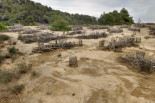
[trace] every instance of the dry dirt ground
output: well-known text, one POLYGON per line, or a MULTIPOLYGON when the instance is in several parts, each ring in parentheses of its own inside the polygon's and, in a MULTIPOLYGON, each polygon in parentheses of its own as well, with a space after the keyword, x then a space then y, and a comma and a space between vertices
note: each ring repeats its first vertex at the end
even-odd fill
MULTIPOLYGON (((31 74, 26 74, 17 82, 20 84, 24 84, 25 88, 18 98, 14 101, 10 101, 9 103, 66 103, 155 103, 155 74, 144 74, 138 73, 128 69, 127 67, 117 61, 117 58, 121 55, 129 53, 133 53, 139 50, 144 50, 146 53, 148 55, 155 58, 155 38, 146 39, 143 37, 148 36, 149 32, 148 28, 143 28, 141 32, 136 35, 142 37, 142 43, 140 43, 140 47, 130 47, 124 48, 122 53, 117 53, 110 51, 106 51, 98 50, 97 46, 98 46, 100 40, 108 40, 112 37, 122 36, 122 33, 111 34, 107 38, 83 40, 84 47, 79 47, 73 48, 69 50, 58 50, 40 54, 30 54, 33 47, 37 46, 37 43, 28 44, 24 44, 18 40, 16 47, 22 52, 26 53, 24 57, 20 57, 14 62, 17 63, 22 60, 33 64, 33 69, 39 73, 39 77, 31 78, 31 74), (77 56, 78 60, 78 67, 74 68, 68 67, 69 56, 77 56), (58 53, 62 55, 62 57, 57 57, 58 53)), ((9 68, 14 65, 7 61, 0 68, 9 68)), ((16 39, 18 38, 18 33, 4 33, 16 39)), ((131 35, 134 33, 124 28, 124 35, 131 35)), ((96 31, 86 30, 86 33, 94 32, 96 31)), ((79 41, 74 39, 70 39, 66 41, 79 41)), ((107 30, 98 30, 100 32, 107 30)), ((62 34, 62 32, 58 32, 56 33, 62 34)))

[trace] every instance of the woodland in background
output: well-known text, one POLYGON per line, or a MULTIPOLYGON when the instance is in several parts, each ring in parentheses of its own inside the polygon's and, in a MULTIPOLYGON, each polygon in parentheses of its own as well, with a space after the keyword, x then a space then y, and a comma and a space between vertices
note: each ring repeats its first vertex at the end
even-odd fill
POLYGON ((45 6, 39 3, 36 3, 30 0, 2 0, 2 4, 0 6, 0 22, 7 26, 10 25, 17 24, 15 23, 20 23, 24 25, 31 25, 48 24, 52 24, 56 19, 56 18, 61 16, 69 25, 79 25, 90 24, 113 25, 126 24, 130 24, 134 23, 133 19, 129 15, 128 11, 126 9, 122 9, 120 13, 119 13, 116 11, 111 12, 106 14, 102 14, 100 18, 97 21, 97 18, 90 16, 86 15, 74 14, 70 14, 66 12, 62 12, 58 10, 55 10, 50 7, 45 6))

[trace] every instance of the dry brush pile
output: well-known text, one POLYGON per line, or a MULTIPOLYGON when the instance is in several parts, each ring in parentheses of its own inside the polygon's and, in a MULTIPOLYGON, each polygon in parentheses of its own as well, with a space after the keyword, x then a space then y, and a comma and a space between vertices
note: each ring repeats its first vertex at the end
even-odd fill
POLYGON ((151 73, 155 72, 155 59, 154 58, 150 58, 145 56, 145 52, 139 51, 137 52, 135 53, 137 54, 128 54, 120 57, 119 60, 120 62, 125 64, 131 69, 135 71, 142 72, 151 73))
POLYGON ((120 50, 124 47, 137 46, 135 47, 140 46, 137 44, 141 42, 141 38, 139 37, 123 36, 125 37, 111 38, 111 41, 110 42, 100 41, 99 44, 99 49, 106 50, 115 50, 113 51, 117 50, 115 51, 119 50, 122 51, 120 50))
POLYGON ((39 25, 38 28, 40 30, 47 30, 51 28, 51 26, 47 25, 39 25))
POLYGON ((23 26, 20 24, 16 24, 12 26, 8 26, 9 32, 21 32, 23 30, 23 26))
POLYGON ((140 32, 142 30, 140 28, 134 27, 129 27, 128 30, 131 31, 136 32, 140 32))
POLYGON ((54 33, 42 32, 44 33, 40 33, 36 34, 37 33, 31 34, 19 34, 18 39, 19 40, 23 41, 25 43, 40 42, 50 42, 52 40, 64 39, 69 38, 65 35, 59 35, 61 36, 57 35, 52 34, 54 33))
POLYGON ((45 43, 40 43, 39 42, 38 47, 34 48, 32 51, 33 53, 37 53, 46 52, 59 49, 68 49, 79 46, 83 46, 82 40, 78 40, 80 41, 78 43, 72 42, 65 42, 61 41, 57 42, 57 39, 55 43, 51 43, 46 45, 43 44, 45 43))
POLYGON ((150 29, 149 34, 150 35, 154 35, 155 37, 155 26, 152 26, 148 29, 150 29))
POLYGON ((113 28, 109 27, 107 31, 110 33, 122 33, 123 31, 123 29, 121 28, 113 28))
POLYGON ((89 35, 81 35, 76 37, 76 38, 81 39, 92 39, 105 38, 108 36, 107 33, 103 32, 99 33, 100 32, 94 32, 96 33, 92 33, 89 35))
POLYGON ((73 25, 71 26, 73 31, 76 31, 83 30, 83 27, 80 25, 73 25))
POLYGON ((72 35, 80 34, 84 33, 80 30, 75 30, 77 31, 68 32, 67 35, 72 35))
POLYGON ((103 29, 108 29, 109 27, 110 26, 106 26, 96 25, 90 25, 92 26, 88 26, 88 29, 96 30, 103 29))

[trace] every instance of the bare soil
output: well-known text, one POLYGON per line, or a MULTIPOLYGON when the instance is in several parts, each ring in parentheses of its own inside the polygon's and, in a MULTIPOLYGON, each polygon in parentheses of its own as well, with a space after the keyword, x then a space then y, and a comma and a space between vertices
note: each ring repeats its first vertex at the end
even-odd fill
MULTIPOLYGON (((18 33, 12 33, 8 32, 4 33, 14 38, 17 42, 16 48, 18 48, 22 52, 26 54, 16 59, 16 60, 13 64, 8 60, 3 63, 0 68, 6 69, 12 68, 17 62, 25 61, 33 64, 33 70, 39 73, 39 77, 32 78, 30 74, 26 74, 22 76, 22 77, 17 83, 25 85, 25 89, 18 97, 14 98, 15 97, 9 98, 8 102, 3 103, 155 103, 155 74, 143 74, 135 72, 129 69, 125 65, 118 63, 117 58, 121 55, 129 53, 134 53, 138 50, 144 50, 146 53, 148 55, 155 58, 155 38, 146 39, 143 37, 148 36, 149 32, 148 28, 143 28, 141 33, 137 33, 137 36, 142 37, 142 43, 140 43, 140 47, 130 47, 124 48, 122 53, 117 53, 110 51, 106 51, 98 50, 98 45, 100 40, 110 40, 110 38, 115 37, 123 36, 122 33, 115 33, 110 35, 106 38, 100 39, 95 39, 83 40, 84 47, 79 47, 73 48, 69 50, 58 50, 40 54, 31 54, 32 49, 37 46, 37 43, 25 44, 17 40, 18 33), (77 56, 78 60, 78 67, 72 68, 68 66, 69 62, 69 56, 77 56), (63 56, 59 57, 56 55, 60 54, 63 56)), ((134 33, 125 29, 123 35, 131 35, 134 33)), ((85 27, 87 35, 88 34, 95 31, 87 30, 85 27)), ((66 41, 77 41, 79 40, 73 39, 69 39, 66 41)), ((100 32, 107 30, 96 30, 100 32)), ((58 34, 62 34, 62 32, 55 32, 58 34)), ((1 85, 2 88, 5 85, 1 85)), ((51 32, 47 30, 46 32, 51 32)), ((37 27, 33 27, 34 29, 37 27)))

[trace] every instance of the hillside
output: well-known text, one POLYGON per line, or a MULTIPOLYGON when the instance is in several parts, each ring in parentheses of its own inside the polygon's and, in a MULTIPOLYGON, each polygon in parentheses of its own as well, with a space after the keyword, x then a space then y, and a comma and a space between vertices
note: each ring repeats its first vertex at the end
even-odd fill
POLYGON ((55 10, 49 7, 43 5, 39 3, 36 3, 32 1, 28 0, 2 0, 2 5, 0 5, 0 22, 2 22, 6 25, 9 25, 20 22, 21 23, 24 25, 33 25, 39 23, 44 23, 48 24, 54 21, 57 17, 57 16, 61 16, 70 24, 94 24, 96 23, 96 19, 97 18, 86 15, 72 14, 71 14, 64 12, 58 11, 60 10, 55 10))

